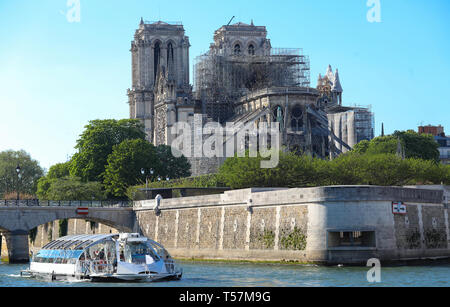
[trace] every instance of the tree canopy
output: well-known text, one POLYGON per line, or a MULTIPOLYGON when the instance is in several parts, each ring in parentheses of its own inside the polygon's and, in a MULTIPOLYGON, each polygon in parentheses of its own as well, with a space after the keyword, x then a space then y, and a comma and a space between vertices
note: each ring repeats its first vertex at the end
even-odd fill
POLYGON ((113 151, 114 146, 118 145, 124 141, 138 139, 144 140, 145 136, 144 127, 139 120, 122 119, 124 120, 96 120, 92 121, 86 126, 84 131, 81 135, 75 147, 78 151, 73 157, 71 163, 70 175, 82 178, 85 181, 103 181, 102 175, 105 171, 108 157, 113 151))
POLYGON ((58 201, 81 200, 105 200, 105 195, 101 182, 83 182, 80 178, 74 177, 66 177, 64 178, 48 179, 49 186, 47 190, 43 195, 39 189, 38 195, 40 199, 58 201))
POLYGON ((37 161, 31 158, 31 157, 26 151, 17 151, 9 150, 7 151, 0 152, 0 196, 4 198, 7 193, 16 193, 18 185, 21 194, 29 194, 31 195, 36 193, 38 179, 43 176, 43 170, 37 161), (16 170, 17 165, 19 165, 21 169, 19 182, 16 170))
POLYGON ((388 136, 378 137, 370 141, 363 141, 356 145, 353 150, 354 152, 362 154, 393 154, 397 153, 399 140, 405 152, 405 158, 416 158, 426 160, 432 160, 438 162, 439 160, 439 150, 438 152, 439 144, 434 139, 432 135, 423 134, 419 134, 412 130, 407 131, 397 131, 393 134, 388 136))
POLYGON ((183 156, 179 157, 173 156, 172 151, 172 147, 164 145, 159 145, 161 146, 156 147, 156 151, 161 168, 159 171, 158 175, 164 178, 179 179, 177 178, 189 177, 191 174, 191 166, 187 158, 183 156))
POLYGON ((51 179, 57 179, 66 177, 70 176, 70 170, 71 164, 69 160, 68 162, 55 164, 56 165, 51 166, 46 176, 51 179))
POLYGON ((237 157, 227 159, 218 172, 219 180, 234 189, 256 187, 305 187, 335 185, 361 185, 400 186, 412 184, 450 184, 450 167, 436 163, 432 160, 426 160, 414 158, 403 159, 394 154, 387 153, 375 154, 362 154, 355 152, 344 154, 331 161, 305 156, 298 156, 292 153, 280 152, 280 161, 278 167, 271 169, 261 169, 260 164, 261 158, 237 157))
POLYGON ((145 180, 145 174, 140 173, 143 168, 148 175, 151 169, 155 169, 155 174, 161 169, 161 165, 158 159, 154 145, 144 140, 137 139, 124 141, 120 144, 115 146, 112 153, 108 158, 108 162, 104 176, 104 183, 106 191, 110 194, 116 197, 121 197, 125 195, 128 187, 136 184, 145 180))
POLYGON ((156 148, 145 139, 144 127, 139 120, 126 120, 93 120, 86 126, 75 147, 78 151, 70 161, 53 165, 45 177, 41 178, 37 187, 37 195, 42 199, 60 200, 69 197, 79 197, 71 200, 76 200, 89 194, 94 194, 97 199, 103 197, 97 188, 101 187, 104 194, 110 197, 121 198, 126 197, 126 191, 129 186, 144 182, 146 177, 152 182, 159 176, 164 178, 168 177, 173 179, 190 176, 190 164, 185 157, 177 158, 173 156, 169 146, 160 146, 156 148), (74 193, 69 193, 69 186, 74 188, 74 193), (145 174, 141 174, 141 169, 145 169, 145 174), (150 173, 150 169, 154 170, 153 176, 150 173))
POLYGON ((137 140, 127 140, 114 147, 113 152, 108 158, 108 164, 105 171, 104 178, 104 185, 107 193, 115 197, 126 197, 127 193, 127 189, 131 186, 144 182, 148 179, 149 182, 154 181, 160 176, 162 179, 169 178, 175 179, 190 176, 190 165, 185 157, 176 158, 172 155, 171 148, 167 146, 160 146, 156 147, 145 140, 135 139, 137 140), (144 174, 142 174, 141 170, 144 170, 144 174), (153 174, 149 171, 153 169, 153 174))

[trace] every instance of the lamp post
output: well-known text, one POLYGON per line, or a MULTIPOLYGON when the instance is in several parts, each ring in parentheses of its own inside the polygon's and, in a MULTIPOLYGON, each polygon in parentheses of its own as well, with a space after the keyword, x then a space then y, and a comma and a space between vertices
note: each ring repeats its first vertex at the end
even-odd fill
MULTIPOLYGON (((146 198, 148 198, 148 174, 147 172, 147 176, 144 168, 141 169, 141 173, 144 177, 145 174, 146 184, 146 198)), ((154 174, 154 170, 152 169, 151 168, 149 172, 151 176, 152 178, 154 174)))
POLYGON ((17 178, 17 201, 21 200, 20 199, 20 193, 19 195, 20 187, 20 176, 21 178, 20 174, 21 170, 19 163, 16 168, 17 178))

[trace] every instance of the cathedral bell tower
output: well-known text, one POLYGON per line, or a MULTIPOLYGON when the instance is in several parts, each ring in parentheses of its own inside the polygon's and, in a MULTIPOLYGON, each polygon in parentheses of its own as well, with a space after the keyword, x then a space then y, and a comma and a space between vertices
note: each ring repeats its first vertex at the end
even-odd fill
POLYGON ((175 101, 172 107, 163 109, 176 109, 178 100, 185 102, 187 98, 190 102, 191 89, 189 82, 189 39, 186 35, 182 23, 166 23, 161 21, 147 23, 142 19, 131 44, 132 62, 132 86, 128 91, 128 101, 130 109, 130 118, 142 120, 148 140, 158 146, 163 139, 159 137, 157 145, 155 136, 159 134, 155 127, 161 127, 161 121, 168 123, 167 114, 162 117, 159 113, 160 123, 156 118, 156 106, 171 101, 175 101), (155 87, 159 84, 160 88, 155 87))

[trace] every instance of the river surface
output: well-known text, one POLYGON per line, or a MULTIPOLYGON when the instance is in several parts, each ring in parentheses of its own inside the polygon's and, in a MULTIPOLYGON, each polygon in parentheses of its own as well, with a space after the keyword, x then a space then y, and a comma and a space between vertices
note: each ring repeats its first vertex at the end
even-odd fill
MULTIPOLYGON (((370 268, 360 267, 325 267, 310 265, 241 264, 235 264, 211 262, 179 262, 184 272, 183 279, 179 281, 139 284, 132 283, 106 284, 109 287, 121 287, 125 286, 140 287, 321 287, 328 286, 339 287, 346 286, 355 287, 373 286, 444 287, 450 287, 450 265, 385 267, 381 269, 381 283, 374 284, 367 281, 367 273, 370 268)), ((86 287, 105 286, 105 284, 97 283, 81 282, 70 283, 66 282, 47 282, 29 278, 20 278, 20 270, 27 269, 28 265, 16 265, 0 264, 0 287, 86 287)))

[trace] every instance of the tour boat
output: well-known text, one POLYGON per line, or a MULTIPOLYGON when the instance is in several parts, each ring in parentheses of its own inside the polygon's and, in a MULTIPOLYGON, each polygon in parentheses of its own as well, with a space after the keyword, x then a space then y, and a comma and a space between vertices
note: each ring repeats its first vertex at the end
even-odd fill
POLYGON ((32 256, 29 270, 22 271, 20 275, 53 280, 83 280, 96 282, 123 281, 148 282, 166 280, 179 280, 182 276, 182 271, 162 245, 138 234, 101 234, 97 235, 77 235, 62 237, 45 245, 39 252, 32 256))

